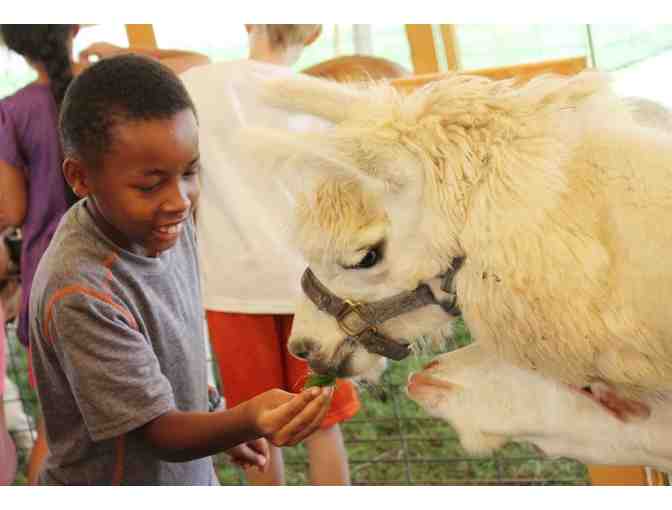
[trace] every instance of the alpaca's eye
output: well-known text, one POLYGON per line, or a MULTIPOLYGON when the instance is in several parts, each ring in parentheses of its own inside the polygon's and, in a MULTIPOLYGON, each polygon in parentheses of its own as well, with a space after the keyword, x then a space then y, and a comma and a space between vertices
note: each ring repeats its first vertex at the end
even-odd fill
POLYGON ((342 265, 341 267, 348 270, 357 269, 368 269, 379 263, 383 260, 385 251, 385 240, 383 240, 373 245, 363 245, 356 251, 360 253, 366 251, 364 256, 356 264, 348 265, 342 265))
POLYGON ((364 257, 359 263, 349 268, 353 269, 362 269, 369 268, 373 266, 380 261, 380 253, 378 248, 374 248, 369 250, 364 257))

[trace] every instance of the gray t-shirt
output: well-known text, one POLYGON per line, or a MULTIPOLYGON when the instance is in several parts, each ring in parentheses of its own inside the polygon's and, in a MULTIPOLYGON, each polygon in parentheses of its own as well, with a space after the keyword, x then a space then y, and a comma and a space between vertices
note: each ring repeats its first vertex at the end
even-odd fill
POLYGON ((207 383, 202 308, 199 283, 194 226, 189 219, 176 246, 155 258, 143 257, 121 249, 104 235, 94 222, 83 199, 65 215, 39 265, 32 287, 30 307, 33 364, 47 432, 49 454, 40 481, 49 484, 217 484, 211 457, 180 463, 160 461, 134 430, 170 410, 207 411, 207 383))

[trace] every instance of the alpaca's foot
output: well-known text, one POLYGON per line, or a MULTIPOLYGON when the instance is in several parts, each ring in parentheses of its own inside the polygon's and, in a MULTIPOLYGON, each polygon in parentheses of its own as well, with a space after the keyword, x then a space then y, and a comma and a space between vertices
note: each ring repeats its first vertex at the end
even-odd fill
POLYGON ((651 412, 649 407, 644 403, 620 396, 611 386, 601 381, 596 381, 585 387, 581 388, 573 387, 573 388, 597 403, 607 412, 618 419, 624 422, 643 420, 649 417, 651 412))

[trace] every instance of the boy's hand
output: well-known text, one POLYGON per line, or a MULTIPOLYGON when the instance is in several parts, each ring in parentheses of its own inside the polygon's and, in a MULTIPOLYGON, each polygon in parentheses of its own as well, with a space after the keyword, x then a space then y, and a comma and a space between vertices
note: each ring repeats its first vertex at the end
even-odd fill
POLYGON ((248 401, 252 422, 260 435, 267 438, 274 445, 279 447, 295 445, 313 433, 320 425, 329 408, 333 387, 322 388, 314 387, 297 394, 293 394, 277 389, 267 391, 248 401))
POLYGON ((231 462, 245 469, 251 467, 255 467, 262 472, 266 471, 268 466, 269 452, 268 444, 265 438, 261 438, 238 445, 224 452, 230 456, 231 462))

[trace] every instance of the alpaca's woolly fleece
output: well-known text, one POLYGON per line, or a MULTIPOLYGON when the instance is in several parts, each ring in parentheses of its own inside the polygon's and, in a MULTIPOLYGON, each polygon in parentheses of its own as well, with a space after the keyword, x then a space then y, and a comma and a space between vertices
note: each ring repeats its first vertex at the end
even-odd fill
MULTIPOLYGON (((476 77, 455 75, 404 96, 385 84, 354 90, 306 77, 278 82, 268 90, 276 105, 301 110, 329 119, 335 126, 320 137, 311 135, 304 146, 295 139, 280 144, 277 134, 272 152, 292 157, 297 190, 296 239, 318 277, 339 297, 366 301, 382 298, 436 279, 459 255, 467 258, 456 279, 460 307, 469 330, 483 348, 516 365, 579 386, 603 379, 629 397, 672 389, 672 258, 672 231, 659 225, 672 215, 672 136, 660 129, 644 126, 634 118, 631 104, 612 93, 606 76, 598 72, 584 72, 572 78, 541 76, 522 86, 476 77), (373 246, 382 246, 381 261, 369 269, 351 269, 373 246)), ((310 338, 320 347, 314 353, 324 364, 345 339, 334 320, 325 318, 306 300, 298 308, 292 340, 310 338)), ((393 338, 410 339, 447 332, 452 319, 433 306, 385 322, 381 329, 393 338)), ((356 376, 356 367, 343 371, 356 376)))

